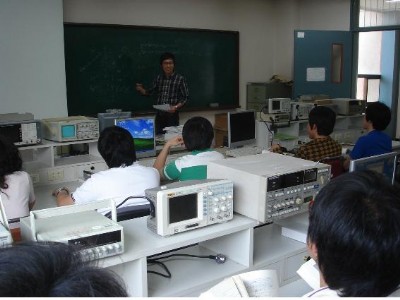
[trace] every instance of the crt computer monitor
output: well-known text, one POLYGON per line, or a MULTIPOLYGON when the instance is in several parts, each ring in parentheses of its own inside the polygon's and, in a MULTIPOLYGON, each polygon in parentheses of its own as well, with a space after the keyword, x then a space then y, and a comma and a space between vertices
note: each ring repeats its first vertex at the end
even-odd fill
POLYGON ((246 145, 255 144, 256 140, 255 117, 255 112, 252 110, 248 110, 246 111, 228 112, 227 118, 228 128, 228 148, 235 148, 240 147, 246 145))
POLYGON ((124 128, 128 130, 132 136, 134 140, 136 155, 137 158, 152 157, 156 156, 156 151, 155 128, 155 117, 135 117, 133 118, 118 119, 115 121, 115 125, 124 128))
POLYGON ((131 116, 131 112, 127 112, 120 111, 116 112, 110 112, 98 113, 97 118, 98 116, 99 125, 99 129, 101 133, 102 131, 102 130, 108 127, 115 125, 115 120, 125 118, 130 118, 131 116))
POLYGON ((355 171, 372 170, 384 175, 393 184, 395 180, 397 160, 398 152, 391 152, 384 154, 378 155, 352 160, 350 162, 349 172, 355 171))

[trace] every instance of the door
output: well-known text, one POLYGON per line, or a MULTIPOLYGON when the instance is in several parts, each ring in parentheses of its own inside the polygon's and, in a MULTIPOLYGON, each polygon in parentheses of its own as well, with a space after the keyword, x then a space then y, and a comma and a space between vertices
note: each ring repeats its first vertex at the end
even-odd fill
POLYGON ((331 98, 350 98, 352 90, 352 36, 350 31, 325 31, 303 30, 296 30, 294 34, 294 82, 293 97, 296 99, 302 95, 326 94, 331 98))

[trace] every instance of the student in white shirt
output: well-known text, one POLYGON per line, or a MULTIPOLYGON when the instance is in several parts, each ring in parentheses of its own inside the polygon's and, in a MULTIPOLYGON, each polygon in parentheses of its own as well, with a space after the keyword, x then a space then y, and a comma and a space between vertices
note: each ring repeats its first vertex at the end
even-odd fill
POLYGON ((138 198, 130 199, 121 205, 124 200, 131 196, 145 196, 144 190, 159 186, 160 181, 160 177, 158 172, 155 168, 142 166, 136 162, 136 156, 133 138, 127 130, 116 126, 112 126, 104 129, 101 133, 98 142, 98 148, 99 152, 105 161, 109 169, 94 174, 71 194, 67 188, 60 188, 53 192, 59 206, 86 203, 106 199, 115 199, 117 206, 123 207, 137 205, 143 205, 149 202, 143 198, 138 198))
POLYGON ((399 296, 400 268, 400 188, 397 184, 393 186, 385 177, 372 171, 345 173, 332 180, 319 192, 310 208, 308 235, 308 247, 312 258, 317 262, 320 272, 321 288, 304 295, 308 297, 338 296, 357 297, 370 297, 399 296))
MULTIPOLYGON (((16 220, 22 217, 28 216, 35 203, 35 197, 32 182, 29 174, 22 170, 22 160, 18 148, 10 141, 6 137, 0 136, 0 189, 1 197, 5 210, 6 215, 8 220, 16 220)), ((11 223, 10 227, 14 227, 11 223)))

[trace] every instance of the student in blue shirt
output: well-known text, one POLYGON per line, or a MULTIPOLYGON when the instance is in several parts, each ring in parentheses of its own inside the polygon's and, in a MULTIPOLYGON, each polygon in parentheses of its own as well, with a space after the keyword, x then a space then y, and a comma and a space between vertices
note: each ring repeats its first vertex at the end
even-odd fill
POLYGON ((345 162, 345 168, 348 168, 351 159, 357 159, 392 152, 392 141, 390 136, 383 132, 387 127, 391 120, 391 111, 386 105, 380 102, 375 102, 367 105, 365 116, 364 115, 363 128, 367 130, 367 134, 359 138, 356 143, 345 162))

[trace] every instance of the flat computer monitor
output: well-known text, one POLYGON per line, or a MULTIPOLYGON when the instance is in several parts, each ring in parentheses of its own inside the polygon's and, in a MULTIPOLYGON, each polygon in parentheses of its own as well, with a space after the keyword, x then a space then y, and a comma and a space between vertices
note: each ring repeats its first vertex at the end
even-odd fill
POLYGON ((227 116, 228 130, 228 148, 235 148, 240 147, 246 145, 255 144, 256 140, 255 117, 255 112, 252 110, 246 110, 248 111, 228 112, 227 116))
POLYGON ((98 116, 100 134, 102 131, 102 130, 108 127, 115 125, 115 121, 116 119, 129 118, 131 117, 131 112, 125 112, 120 111, 116 112, 110 112, 98 113, 97 118, 98 116))
POLYGON ((137 158, 152 157, 156 156, 156 151, 155 128, 155 117, 135 117, 133 118, 118 119, 115 121, 115 125, 124 128, 128 130, 132 136, 134 140, 136 155, 137 158))
POLYGON ((384 154, 378 155, 352 160, 350 162, 349 172, 355 171, 372 170, 382 174, 393 184, 395 180, 398 152, 391 152, 384 154))

